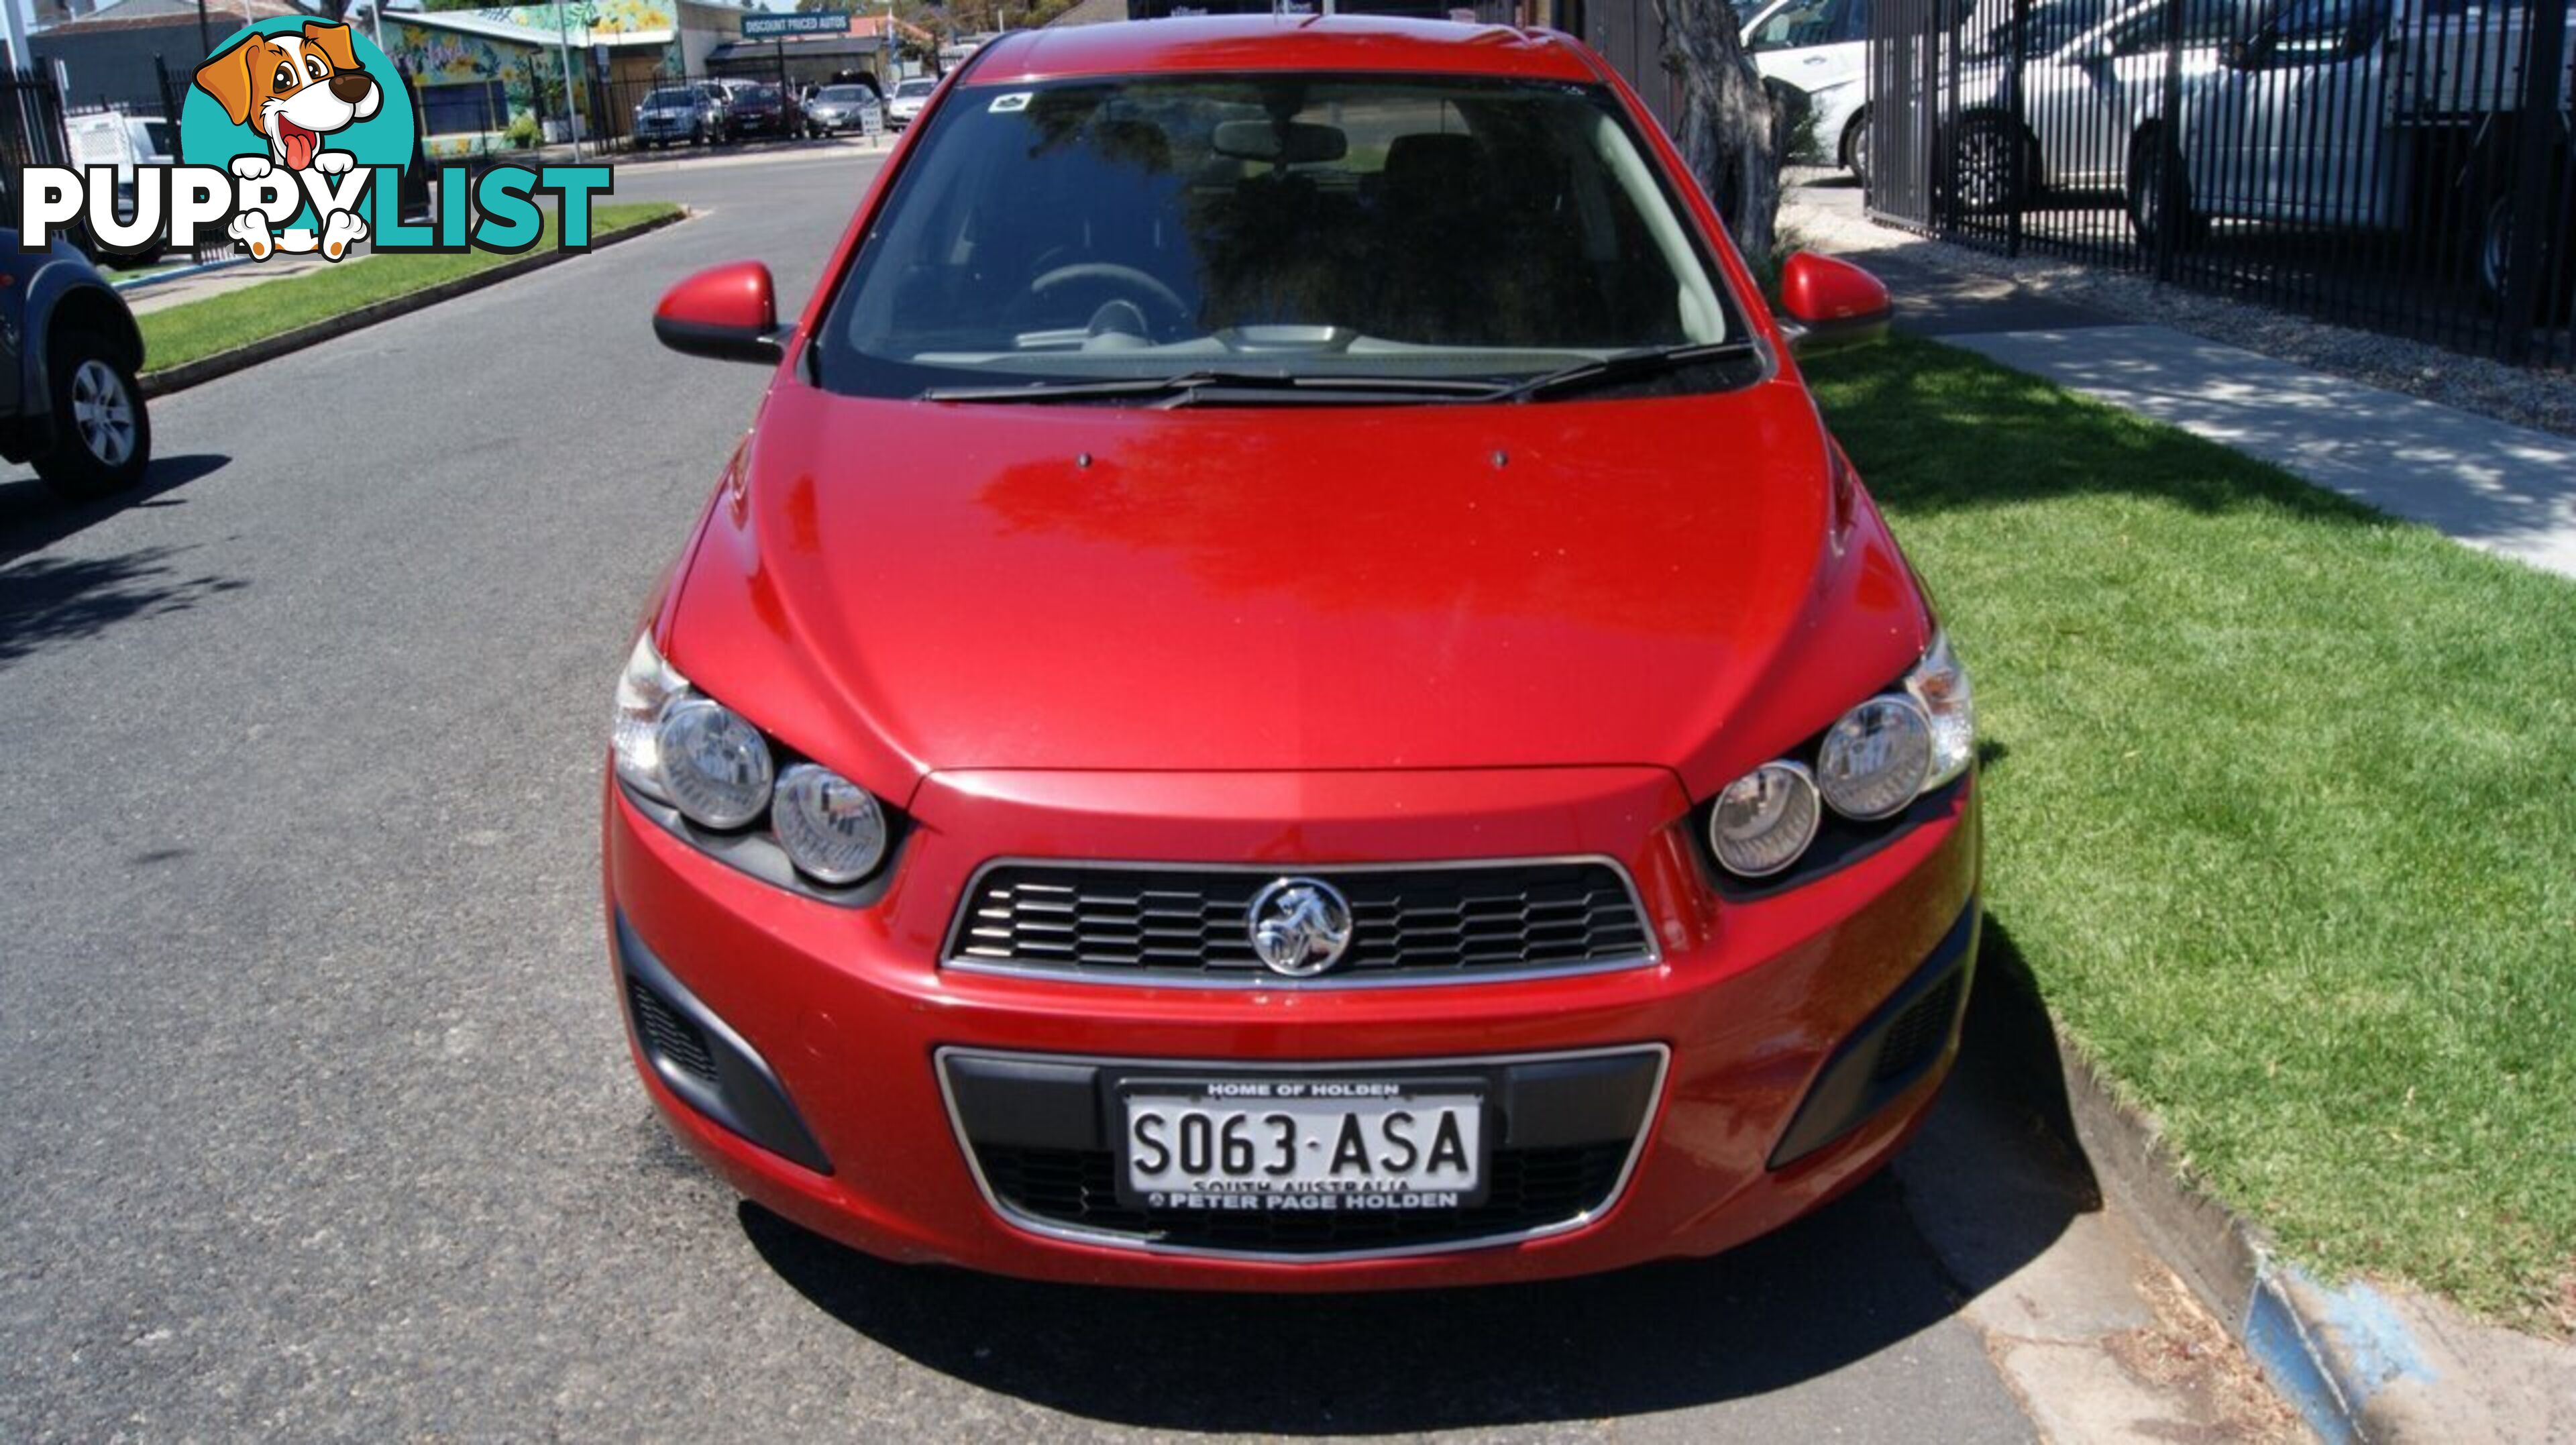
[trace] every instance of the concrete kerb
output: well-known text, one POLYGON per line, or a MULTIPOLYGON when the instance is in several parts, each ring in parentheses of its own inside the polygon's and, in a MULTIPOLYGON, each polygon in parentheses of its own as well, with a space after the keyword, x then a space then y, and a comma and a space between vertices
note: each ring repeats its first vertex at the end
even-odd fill
POLYGON ((111 283, 112 288, 121 293, 138 292, 166 283, 250 263, 247 256, 235 255, 177 267, 145 275, 117 279, 111 283))
POLYGON ((2194 1187, 2156 1122, 2118 1098, 2080 1050, 2060 1032, 2057 1046, 2076 1134, 2103 1188, 2135 1222, 2147 1240, 2239 1342, 2279 1393, 2327 1443, 2554 1439, 2576 1424, 2550 1396, 2568 1378, 2558 1348, 2466 1322, 2445 1320, 2441 1305, 2380 1290, 2358 1280, 2332 1287, 2283 1260, 2262 1230, 2194 1187), (2529 1360, 2498 1356, 2498 1338, 2504 1351, 2528 1350, 2529 1360), (2490 1355, 2494 1369, 2466 1358, 2464 1354, 2490 1355))
POLYGON ((695 212, 684 210, 599 235, 585 251, 550 249, 531 252, 474 273, 369 304, 262 340, 143 375, 138 381, 145 398, 173 393, 360 329, 402 316, 538 269, 628 241, 689 218, 695 212))

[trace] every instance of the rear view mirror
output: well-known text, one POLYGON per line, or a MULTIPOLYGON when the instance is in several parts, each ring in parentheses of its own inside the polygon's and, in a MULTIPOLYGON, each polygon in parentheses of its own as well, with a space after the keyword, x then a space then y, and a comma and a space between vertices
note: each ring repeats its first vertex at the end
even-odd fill
POLYGON ((784 355, 776 317, 773 279, 765 265, 756 261, 739 261, 697 272, 668 290, 658 305, 653 320, 656 337, 668 348, 685 354, 774 365, 784 355))
POLYGON ((1219 123, 1213 131, 1212 146, 1216 153, 1229 158, 1285 165, 1321 164, 1342 159, 1347 154, 1347 136, 1340 128, 1304 122, 1274 122, 1263 120, 1239 120, 1219 123))
POLYGON ((1780 316, 1785 321, 1793 350, 1805 354, 1878 340, 1886 333, 1893 306, 1885 286, 1871 273, 1851 263, 1802 251, 1789 257, 1782 274, 1780 316))

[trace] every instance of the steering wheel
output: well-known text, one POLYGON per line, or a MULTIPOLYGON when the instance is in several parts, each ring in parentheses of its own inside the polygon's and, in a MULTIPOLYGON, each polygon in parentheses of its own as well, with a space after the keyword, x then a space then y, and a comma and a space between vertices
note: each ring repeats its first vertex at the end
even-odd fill
POLYGON ((1026 289, 1032 299, 1063 287, 1084 283, 1102 283, 1151 302, 1163 309, 1175 323, 1185 323, 1191 315, 1189 305, 1168 284, 1140 269, 1112 262, 1081 262, 1048 269, 1031 281, 1026 289))

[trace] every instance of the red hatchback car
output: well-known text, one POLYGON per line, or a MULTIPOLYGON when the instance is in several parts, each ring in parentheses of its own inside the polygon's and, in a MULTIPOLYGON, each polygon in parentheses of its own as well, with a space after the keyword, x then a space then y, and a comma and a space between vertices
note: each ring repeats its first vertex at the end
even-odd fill
POLYGON ((1209 1288, 1322 1290, 1533 1279, 1719 1251, 1810 1210, 1890 1157, 1948 1068, 1977 946, 1980 855, 1969 687, 1906 561, 1819 417, 1792 353, 1884 326, 1885 291, 1847 265, 1793 258, 1775 317, 1667 140, 1600 58, 1561 34, 1369 19, 1216 18, 1013 34, 985 47, 942 88, 873 186, 802 319, 779 325, 766 269, 743 262, 684 281, 655 318, 668 345, 774 365, 774 379, 618 685, 603 867, 614 962, 642 1079, 680 1138, 745 1196, 873 1255, 1060 1280, 1209 1288))

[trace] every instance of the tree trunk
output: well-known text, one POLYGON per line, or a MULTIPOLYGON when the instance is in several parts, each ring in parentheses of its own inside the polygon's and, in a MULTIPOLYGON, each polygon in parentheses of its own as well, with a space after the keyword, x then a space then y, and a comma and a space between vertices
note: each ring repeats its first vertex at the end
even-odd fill
POLYGON ((1654 0, 1665 33, 1663 64, 1680 80, 1681 106, 1674 134, 1686 162, 1722 215, 1739 250, 1750 264, 1760 267, 1773 250, 1780 191, 1780 138, 1772 101, 1743 49, 1737 19, 1725 0, 1654 0))

